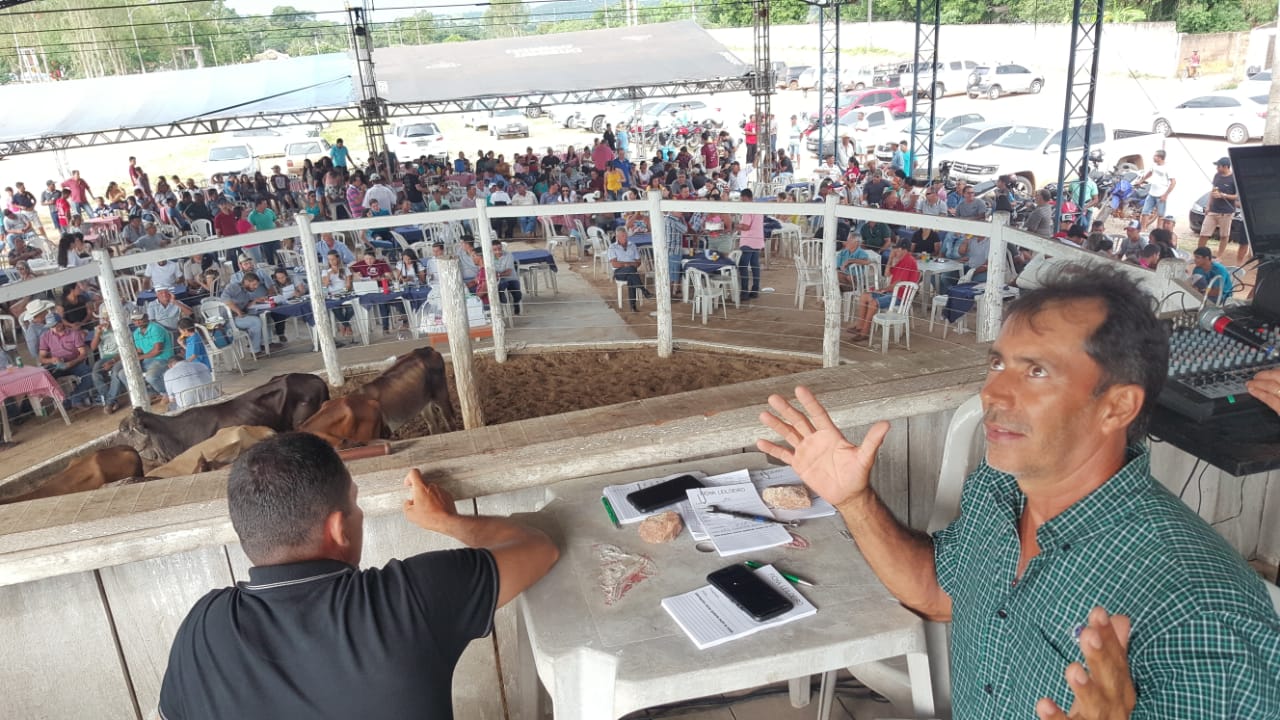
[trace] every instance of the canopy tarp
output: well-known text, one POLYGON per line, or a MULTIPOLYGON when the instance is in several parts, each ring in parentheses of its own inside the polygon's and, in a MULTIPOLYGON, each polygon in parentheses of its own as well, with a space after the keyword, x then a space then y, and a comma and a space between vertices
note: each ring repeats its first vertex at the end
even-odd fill
POLYGON ((356 103, 353 60, 343 52, 242 64, 67 81, 0 86, 0 107, 4 107, 4 121, 0 125, 0 142, 167 125, 191 120, 278 114, 307 109, 350 106, 356 103))
POLYGON ((375 49, 373 57, 380 96, 391 105, 486 97, 519 97, 523 95, 566 92, 611 88, 659 86, 682 82, 741 77, 751 69, 693 21, 676 22, 483 41, 375 49))

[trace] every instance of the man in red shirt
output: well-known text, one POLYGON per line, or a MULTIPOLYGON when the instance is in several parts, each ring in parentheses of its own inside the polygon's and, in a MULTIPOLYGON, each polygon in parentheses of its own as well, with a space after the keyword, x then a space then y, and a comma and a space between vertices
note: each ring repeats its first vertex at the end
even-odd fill
POLYGON ((217 236, 222 237, 232 236, 240 233, 237 227, 237 219, 233 213, 232 203, 224 202, 219 204, 219 212, 214 216, 213 221, 214 231, 217 236))
MULTIPOLYGON (((388 283, 392 278, 392 268, 383 260, 377 259, 372 248, 366 248, 361 260, 351 265, 350 270, 354 277, 369 280, 376 280, 385 279, 388 283)), ((385 335, 389 334, 390 316, 390 305, 392 301, 376 302, 385 335)), ((399 299, 393 302, 399 303, 399 299)))
POLYGON ((703 136, 703 143, 701 151, 704 167, 709 170, 719 167, 719 150, 710 133, 704 131, 703 136))
POLYGON ((743 127, 746 150, 746 162, 753 165, 755 161, 757 146, 757 129, 756 116, 751 114, 748 118, 743 127))
POLYGON ((915 259, 910 253, 910 241, 903 240, 894 244, 890 251, 888 264, 889 292, 864 292, 859 299, 855 321, 849 332, 854 341, 867 339, 872 319, 877 312, 888 308, 893 298, 893 288, 900 282, 920 283, 921 274, 915 259))
POLYGON ((73 170, 71 178, 62 182, 62 187, 70 190, 70 201, 73 212, 78 213, 85 218, 89 217, 91 213, 91 207, 88 202, 88 196, 92 194, 87 182, 82 179, 78 170, 73 170))

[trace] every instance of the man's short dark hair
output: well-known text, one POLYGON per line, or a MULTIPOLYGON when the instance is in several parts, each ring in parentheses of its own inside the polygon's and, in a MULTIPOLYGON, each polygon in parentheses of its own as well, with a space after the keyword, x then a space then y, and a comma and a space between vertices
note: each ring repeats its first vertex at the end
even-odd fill
POLYGON ((1120 269, 1105 266, 1072 264, 1064 267, 1044 282, 1041 287, 1024 293, 1010 304, 1008 318, 1021 317, 1031 322, 1047 308, 1076 301, 1096 301, 1103 305, 1105 316, 1084 343, 1085 352, 1101 367, 1102 376, 1094 392, 1098 396, 1112 386, 1131 384, 1141 387, 1145 395, 1142 407, 1127 431, 1127 443, 1137 443, 1146 435, 1149 418, 1166 377, 1169 349, 1167 332, 1155 316, 1155 300, 1120 269))
POLYGON ((287 549, 304 547, 330 514, 336 510, 348 511, 350 479, 347 469, 332 446, 318 437, 308 433, 292 432, 278 435, 255 445, 237 459, 230 469, 227 496, 230 518, 246 554, 256 563, 287 549))

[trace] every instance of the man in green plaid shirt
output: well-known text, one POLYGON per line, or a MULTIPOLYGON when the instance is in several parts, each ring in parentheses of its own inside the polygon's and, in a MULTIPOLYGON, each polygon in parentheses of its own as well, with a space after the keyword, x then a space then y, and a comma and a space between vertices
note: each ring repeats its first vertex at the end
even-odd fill
POLYGON ((846 441, 810 390, 797 388, 796 395, 808 416, 775 394, 761 420, 794 449, 761 440, 758 447, 794 467, 806 484, 838 508, 867 561, 895 597, 930 620, 951 621, 953 707, 955 718, 1068 718, 1111 719, 1280 719, 1280 623, 1260 579, 1219 535, 1150 476, 1148 454, 1142 446, 1147 420, 1166 373, 1169 346, 1146 295, 1115 269, 1075 267, 1016 301, 991 352, 988 378, 982 390, 987 459, 964 483, 960 517, 933 538, 900 525, 869 486, 869 472, 889 424, 877 423, 858 446, 846 441))

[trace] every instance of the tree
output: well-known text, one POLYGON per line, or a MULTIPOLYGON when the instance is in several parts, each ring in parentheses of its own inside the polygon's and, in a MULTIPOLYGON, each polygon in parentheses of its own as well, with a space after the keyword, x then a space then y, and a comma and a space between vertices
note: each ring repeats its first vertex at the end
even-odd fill
POLYGON ((513 37, 525 34, 529 19, 529 13, 522 0, 492 0, 483 16, 484 24, 488 31, 488 36, 494 38, 513 37))

